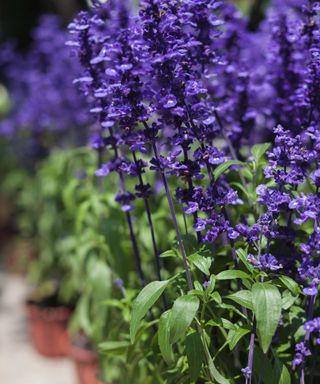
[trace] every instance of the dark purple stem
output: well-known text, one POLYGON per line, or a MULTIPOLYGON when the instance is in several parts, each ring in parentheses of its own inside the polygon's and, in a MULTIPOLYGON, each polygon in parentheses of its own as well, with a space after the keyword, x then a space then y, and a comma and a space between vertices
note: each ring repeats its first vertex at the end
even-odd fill
MULTIPOLYGON (((190 176, 189 178, 188 176, 188 187, 190 195, 193 192, 194 188, 193 183, 190 176)), ((185 162, 188 162, 188 152, 186 148, 184 146, 183 148, 184 158, 185 162)), ((198 242, 200 243, 202 239, 201 233, 200 232, 196 232, 198 242)), ((195 225, 197 223, 198 215, 196 211, 193 215, 195 225)))
MULTIPOLYGON (((132 244, 134 256, 136 267, 140 282, 141 286, 145 286, 146 282, 142 268, 142 264, 139 250, 137 242, 136 237, 133 230, 132 218, 130 212, 125 213, 129 231, 130 239, 132 244)), ((124 177, 122 173, 123 172, 119 172, 120 186, 121 189, 124 193, 125 189, 125 184, 124 177)), ((119 155, 118 150, 115 144, 112 145, 115 155, 117 159, 119 155)), ((111 128, 109 129, 110 135, 112 138, 113 136, 113 132, 111 128)))
MULTIPOLYGON (((158 279, 161 280, 161 262, 157 246, 155 237, 155 233, 151 213, 149 202, 146 196, 143 199, 147 215, 152 241, 155 259, 156 265, 156 271, 158 279)), ((141 187, 144 187, 144 183, 135 152, 133 151, 132 153, 135 164, 137 168, 139 183, 141 187)))
MULTIPOLYGON (((97 157, 98 169, 101 168, 103 160, 103 150, 100 146, 97 150, 97 157)), ((102 178, 98 178, 98 188, 101 193, 103 192, 103 180, 102 178)))
MULTIPOLYGON (((179 246, 182 255, 185 272, 186 274, 187 282, 189 290, 193 290, 193 284, 192 279, 187 260, 187 258, 185 250, 182 239, 180 230, 178 225, 176 216, 173 202, 169 186, 167 180, 166 176, 163 170, 160 171, 164 187, 165 187, 166 194, 170 210, 171 215, 176 233, 179 246)), ((152 141, 152 146, 155 158, 159 161, 159 157, 156 145, 153 139, 152 141)))
POLYGON ((249 373, 247 378, 246 379, 246 384, 251 384, 252 380, 253 361, 254 351, 254 347, 256 328, 256 323, 254 319, 253 329, 252 332, 250 336, 250 341, 248 359, 248 363, 249 373))

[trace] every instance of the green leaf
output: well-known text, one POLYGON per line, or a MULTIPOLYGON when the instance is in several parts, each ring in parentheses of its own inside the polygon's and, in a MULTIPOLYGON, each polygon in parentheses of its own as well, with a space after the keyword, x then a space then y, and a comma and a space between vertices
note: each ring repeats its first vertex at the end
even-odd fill
POLYGON ((254 371, 261 381, 265 384, 291 384, 290 374, 286 366, 282 362, 275 354, 274 358, 274 365, 272 365, 270 361, 267 356, 268 355, 263 354, 259 348, 255 348, 254 363, 254 371))
POLYGON ((279 276, 279 280, 296 296, 297 295, 300 293, 300 288, 298 284, 292 278, 285 276, 279 276))
POLYGON ((208 363, 208 367, 211 374, 217 382, 219 384, 230 384, 230 381, 226 379, 226 378, 222 376, 215 366, 213 361, 211 358, 210 361, 208 363))
POLYGON ((170 337, 171 343, 174 343, 184 336, 188 329, 196 314, 199 307, 199 300, 197 297, 190 295, 185 295, 176 299, 174 303, 171 311, 170 320, 170 337))
POLYGON ((198 280, 194 281, 194 284, 195 290, 200 292, 203 293, 204 289, 202 284, 198 281, 196 281, 198 280))
POLYGON ((210 271, 209 269, 211 265, 212 261, 210 258, 204 257, 199 255, 199 254, 196 253, 188 257, 188 260, 192 262, 191 263, 195 265, 196 269, 197 268, 206 275, 208 276, 210 275, 210 271))
POLYGON ((178 257, 178 255, 176 251, 172 250, 168 250, 160 254, 161 259, 162 258, 173 257, 178 257))
POLYGON ((288 290, 286 290, 283 292, 282 299, 282 308, 285 310, 289 309, 295 302, 297 298, 298 297, 293 296, 288 290))
POLYGON ((272 285, 268 283, 255 283, 252 288, 252 295, 253 307, 257 322, 257 332, 261 347, 264 353, 266 353, 277 328, 278 324, 281 314, 281 296, 279 291, 277 287, 272 285))
POLYGON ((188 361, 190 373, 191 381, 196 381, 199 377, 203 361, 204 361, 204 354, 203 345, 200 336, 196 331, 187 335, 186 340, 186 353, 188 361))
POLYGON ((257 144, 252 147, 251 152, 256 162, 257 163, 258 163, 260 159, 266 152, 270 147, 272 145, 269 143, 265 143, 261 144, 257 144))
POLYGON ((166 281, 155 281, 150 283, 142 289, 133 304, 131 320, 130 325, 130 334, 131 342, 133 343, 141 321, 148 311, 159 298, 169 283, 167 279, 166 281))
POLYGON ((245 194, 246 198, 250 201, 251 197, 250 194, 246 188, 246 187, 241 184, 242 183, 236 182, 230 182, 230 185, 234 186, 239 189, 245 194))
POLYGON ((253 266, 247 261, 248 256, 247 251, 244 250, 240 248, 236 250, 237 255, 246 268, 251 272, 253 270, 253 266))
POLYGON ((236 251, 236 252, 241 261, 247 261, 248 256, 247 251, 243 250, 245 249, 239 248, 236 251))
POLYGON ((222 174, 232 166, 235 165, 244 165, 244 163, 238 160, 229 160, 221 164, 215 169, 213 173, 214 178, 215 182, 221 175, 222 174))
POLYGON ((130 347, 130 343, 126 341, 107 341, 109 342, 105 342, 99 343, 98 347, 100 352, 105 353, 109 352, 107 353, 115 352, 120 354, 126 352, 127 348, 130 347))
POLYGON ((228 335, 229 346, 231 351, 233 350, 240 340, 243 337, 247 334, 250 333, 250 330, 245 328, 238 328, 235 330, 230 330, 229 334, 228 335))
POLYGON ((291 384, 291 377, 288 368, 282 363, 280 359, 276 357, 275 359, 274 376, 274 384, 291 384))
POLYGON ((220 272, 216 277, 217 280, 229 280, 238 278, 243 279, 249 279, 250 277, 248 274, 240 270, 236 270, 232 269, 234 270, 229 270, 220 272))
POLYGON ((254 372, 257 376, 258 378, 257 382, 262 382, 265 384, 275 384, 273 381, 274 371, 271 363, 267 356, 261 350, 258 346, 256 346, 254 352, 254 357, 253 361, 254 365, 254 372))
POLYGON ((159 321, 158 342, 161 353, 163 357, 167 364, 172 364, 174 360, 174 356, 172 346, 170 342, 170 325, 169 323, 171 311, 165 311, 161 316, 159 321))
POLYGON ((227 296, 227 298, 232 300, 244 307, 249 308, 247 309, 253 310, 252 299, 252 292, 248 290, 241 290, 233 294, 227 296))

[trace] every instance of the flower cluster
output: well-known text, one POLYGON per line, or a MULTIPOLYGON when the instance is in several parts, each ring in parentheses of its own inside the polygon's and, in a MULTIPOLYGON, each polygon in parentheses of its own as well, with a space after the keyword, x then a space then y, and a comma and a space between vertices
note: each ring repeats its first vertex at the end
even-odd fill
MULTIPOLYGON (((122 2, 101 4, 95 3, 90 13, 81 13, 70 28, 74 38, 69 44, 76 48, 79 59, 85 71, 78 81, 87 95, 91 95, 92 103, 91 111, 98 114, 101 128, 98 140, 105 149, 110 148, 116 154, 96 172, 98 176, 105 176, 112 171, 135 177, 139 180, 135 188, 135 196, 147 198, 150 194, 150 188, 142 180, 142 174, 148 165, 139 156, 151 155, 149 167, 159 173, 177 176, 184 183, 176 189, 176 196, 186 214, 193 214, 195 231, 203 233, 204 240, 214 241, 220 233, 227 233, 231 239, 237 236, 223 210, 225 205, 239 203, 237 193, 222 179, 218 181, 213 180, 212 170, 231 157, 232 143, 218 150, 212 141, 230 135, 221 123, 210 83, 221 65, 217 45, 222 32, 223 21, 217 13, 228 13, 228 8, 220 10, 222 3, 215 1, 143 1, 138 17, 128 17, 127 13, 118 12, 118 7, 125 8, 122 2), (194 183, 207 176, 212 180, 210 187, 195 187, 194 183), (197 216, 201 213, 205 215, 202 219, 197 216), (172 143, 177 149, 171 151, 172 143)), ((127 209, 133 210, 133 193, 129 199, 117 199, 127 209)))
POLYGON ((293 368, 294 369, 295 369, 302 364, 303 364, 306 358, 311 355, 311 351, 307 348, 304 342, 301 342, 296 345, 295 350, 296 353, 292 364, 293 368))
POLYGON ((304 330, 309 333, 318 333, 317 344, 320 344, 320 334, 319 336, 320 330, 320 318, 318 317, 319 318, 315 318, 309 321, 304 324, 304 330))
POLYGON ((271 125, 280 124, 296 134, 310 127, 319 126, 319 55, 319 2, 311 1, 298 1, 290 2, 284 1, 282 5, 275 3, 263 28, 272 30, 266 52, 268 52, 265 73, 265 88, 269 89, 269 97, 268 101, 271 125))

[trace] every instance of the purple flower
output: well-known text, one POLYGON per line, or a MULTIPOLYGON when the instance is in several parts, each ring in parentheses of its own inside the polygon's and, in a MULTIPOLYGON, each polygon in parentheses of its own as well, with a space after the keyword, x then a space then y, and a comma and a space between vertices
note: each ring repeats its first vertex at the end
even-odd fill
POLYGON ((265 254, 261 254, 259 258, 256 258, 251 254, 248 255, 248 261, 255 267, 267 272, 272 271, 276 271, 282 269, 283 267, 273 255, 269 253, 265 254))
POLYGON ((209 281, 205 281, 203 282, 203 286, 206 290, 208 288, 210 284, 209 281))
POLYGON ((316 295, 318 291, 317 287, 313 286, 309 286, 309 287, 303 289, 304 294, 310 296, 314 296, 316 295))
POLYGON ((250 379, 252 374, 252 372, 250 368, 248 367, 244 367, 246 368, 242 368, 241 371, 246 379, 250 379))
POLYGON ((114 283, 118 288, 122 288, 124 287, 124 283, 122 279, 119 278, 115 280, 114 283))
POLYGON ((161 100, 164 108, 172 108, 176 106, 177 104, 177 100, 175 96, 171 94, 172 95, 168 95, 161 100))
POLYGON ((188 205, 188 207, 184 208, 184 211, 188 214, 192 214, 196 212, 199 208, 198 203, 194 202, 189 202, 188 205))

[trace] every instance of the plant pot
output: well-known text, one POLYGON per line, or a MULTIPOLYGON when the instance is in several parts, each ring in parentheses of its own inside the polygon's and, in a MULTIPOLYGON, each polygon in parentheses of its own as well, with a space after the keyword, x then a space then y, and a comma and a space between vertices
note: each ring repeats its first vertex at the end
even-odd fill
POLYGON ((29 320, 32 341, 35 348, 41 355, 49 357, 60 357, 69 355, 70 347, 70 342, 67 328, 69 319, 71 315, 71 311, 69 308, 61 306, 53 307, 45 307, 33 302, 27 302, 27 309, 29 320))
POLYGON ((97 377, 98 365, 98 361, 97 354, 93 350, 85 349, 75 345, 74 344, 71 348, 70 356, 73 360, 75 364, 78 380, 78 384, 98 384, 100 383, 97 377))

